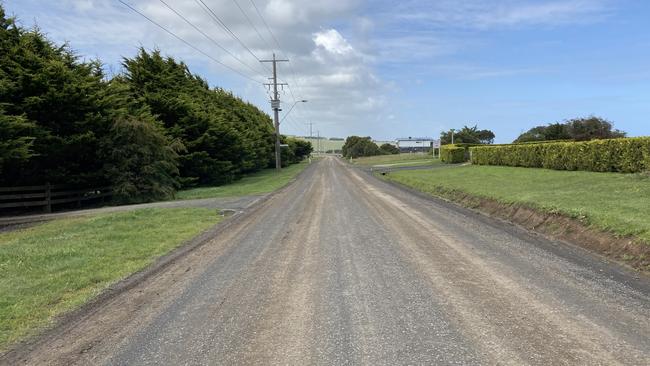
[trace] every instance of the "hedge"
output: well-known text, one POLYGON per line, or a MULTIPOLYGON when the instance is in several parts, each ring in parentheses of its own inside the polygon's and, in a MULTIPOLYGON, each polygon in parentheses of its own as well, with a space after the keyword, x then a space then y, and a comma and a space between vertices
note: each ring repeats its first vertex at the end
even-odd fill
POLYGON ((440 152, 440 156, 441 162, 450 164, 453 163, 461 163, 466 161, 465 154, 465 148, 452 145, 442 145, 440 152))
POLYGON ((650 170, 650 137, 642 137, 638 138, 627 138, 596 140, 581 142, 559 142, 535 144, 518 144, 495 146, 471 147, 471 163, 479 165, 496 165, 543 168, 559 170, 577 170, 601 172, 613 172, 634 173, 650 170))
POLYGON ((449 144, 441 146, 440 155, 441 162, 450 164, 457 163, 462 163, 468 161, 470 157, 470 153, 469 148, 477 145, 478 144, 461 143, 457 144, 449 144))

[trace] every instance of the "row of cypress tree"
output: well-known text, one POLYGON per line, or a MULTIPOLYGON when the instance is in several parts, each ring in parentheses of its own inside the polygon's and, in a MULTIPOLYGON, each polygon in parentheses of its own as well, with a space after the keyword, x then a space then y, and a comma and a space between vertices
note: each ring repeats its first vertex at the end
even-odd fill
MULTIPOLYGON (((7 16, 0 5, 0 186, 59 184, 83 187, 112 186, 118 201, 133 202, 167 199, 179 188, 185 186, 228 183, 244 175, 273 165, 273 129, 270 117, 253 105, 219 88, 210 88, 205 80, 189 71, 187 65, 170 57, 163 57, 158 50, 149 52, 141 48, 135 57, 123 59, 123 73, 110 78, 104 73, 101 62, 81 60, 67 45, 59 46, 50 41, 37 29, 25 29, 7 16)), ((311 148, 298 141, 286 141, 290 147, 288 163, 298 161, 311 152, 311 148)))

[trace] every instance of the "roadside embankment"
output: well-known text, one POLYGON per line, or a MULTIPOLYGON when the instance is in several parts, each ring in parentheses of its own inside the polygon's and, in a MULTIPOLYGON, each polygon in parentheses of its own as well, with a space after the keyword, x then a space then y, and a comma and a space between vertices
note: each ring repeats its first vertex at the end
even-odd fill
POLYGON ((284 168, 279 172, 274 169, 267 169, 254 173, 245 176, 241 179, 231 184, 216 186, 210 186, 193 188, 179 191, 176 196, 177 200, 182 200, 212 198, 237 197, 255 195, 260 195, 272 192, 286 185, 295 179, 309 164, 307 160, 301 162, 284 168))
POLYGON ((624 263, 639 270, 650 272, 650 176, 642 174, 599 173, 491 166, 467 166, 454 169, 446 169, 392 172, 382 178, 477 210, 485 214, 507 220, 554 239, 570 242, 624 263))

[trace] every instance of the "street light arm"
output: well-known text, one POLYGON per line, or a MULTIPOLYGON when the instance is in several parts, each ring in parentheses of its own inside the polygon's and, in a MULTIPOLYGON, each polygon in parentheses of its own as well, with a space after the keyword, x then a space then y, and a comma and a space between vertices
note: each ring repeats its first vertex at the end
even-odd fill
POLYGON ((301 100, 299 101, 295 101, 289 110, 282 118, 279 123, 283 123, 282 122, 289 114, 294 108, 298 103, 305 103, 308 101, 306 100, 301 100))

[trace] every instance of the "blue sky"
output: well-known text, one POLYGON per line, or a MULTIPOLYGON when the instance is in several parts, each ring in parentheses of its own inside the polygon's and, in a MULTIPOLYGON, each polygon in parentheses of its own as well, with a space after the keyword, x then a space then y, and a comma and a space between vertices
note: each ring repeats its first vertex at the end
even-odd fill
POLYGON ((292 59, 292 64, 281 66, 280 76, 292 86, 281 94, 288 110, 294 98, 310 100, 296 107, 282 125, 283 133, 308 135, 308 121, 324 136, 369 135, 377 139, 391 139, 402 136, 437 136, 441 130, 475 124, 495 131, 498 142, 509 142, 533 126, 591 114, 606 118, 633 137, 650 134, 650 1, 573 0, 526 0, 351 1, 203 0, 252 52, 248 51, 215 24, 194 0, 169 0, 165 1, 244 63, 238 62, 181 20, 158 0, 131 0, 127 2, 220 61, 257 80, 253 82, 217 64, 169 36, 115 0, 3 1, 8 13, 16 15, 25 27, 36 24, 56 42, 68 42, 82 57, 99 57, 111 73, 120 72, 121 57, 134 55, 138 47, 158 47, 166 54, 187 61, 191 70, 205 77, 214 86, 222 86, 269 112, 268 94, 261 83, 268 74, 252 55, 266 59, 275 51, 292 59), (270 35, 253 5, 257 7, 274 35, 270 35))

